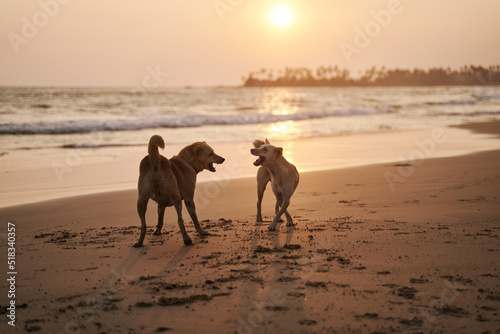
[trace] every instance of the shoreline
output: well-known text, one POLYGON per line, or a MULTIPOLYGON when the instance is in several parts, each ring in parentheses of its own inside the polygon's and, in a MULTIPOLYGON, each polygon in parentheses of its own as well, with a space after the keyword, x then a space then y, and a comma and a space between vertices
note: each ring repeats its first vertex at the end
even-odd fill
MULTIPOLYGON (((384 163, 404 162, 413 158, 424 159, 452 156, 456 156, 500 148, 500 139, 493 135, 500 122, 472 123, 467 125, 432 129, 408 130, 339 136, 305 138, 291 141, 272 141, 275 145, 284 147, 284 156, 297 167, 300 172, 331 170, 384 163), (439 143, 432 139, 433 131, 442 131, 439 143)), ((0 171, 4 179, 0 186, 0 207, 7 207, 61 198, 115 191, 135 189, 138 175, 138 163, 146 153, 144 147, 86 149, 64 150, 48 160, 44 154, 34 155, 14 153, 2 158, 4 162, 0 171)), ((198 175, 198 182, 202 182, 255 177, 256 169, 252 164, 253 158, 248 152, 251 147, 250 141, 236 143, 212 143, 216 152, 226 158, 226 162, 218 166, 216 174, 205 171, 198 175)), ((169 157, 179 151, 184 145, 167 145, 162 154, 169 157)))

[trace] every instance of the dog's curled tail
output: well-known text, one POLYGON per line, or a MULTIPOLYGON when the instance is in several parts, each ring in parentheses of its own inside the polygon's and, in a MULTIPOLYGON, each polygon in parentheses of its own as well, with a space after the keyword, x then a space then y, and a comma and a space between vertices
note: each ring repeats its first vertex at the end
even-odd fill
POLYGON ((261 140, 255 140, 253 143, 254 147, 257 148, 258 148, 265 144, 265 142, 261 140))
POLYGON ((151 138, 148 145, 148 150, 149 160, 150 164, 155 166, 159 163, 160 159, 160 156, 158 148, 164 149, 165 145, 164 141, 162 137, 158 135, 155 135, 151 137, 151 138))

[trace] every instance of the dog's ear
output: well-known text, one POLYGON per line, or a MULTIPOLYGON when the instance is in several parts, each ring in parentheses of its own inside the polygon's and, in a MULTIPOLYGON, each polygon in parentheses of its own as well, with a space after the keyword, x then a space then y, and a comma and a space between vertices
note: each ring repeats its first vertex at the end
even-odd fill
POLYGON ((254 147, 257 148, 258 148, 265 144, 265 142, 261 140, 255 140, 253 143, 254 147))
POLYGON ((283 148, 279 147, 278 146, 275 150, 275 152, 274 152, 277 158, 281 157, 283 153, 283 148))
POLYGON ((266 137, 265 142, 265 144, 270 144, 270 143, 266 137))
POLYGON ((204 146, 203 143, 199 142, 197 143, 195 143, 192 148, 192 152, 196 155, 200 155, 203 151, 204 146))

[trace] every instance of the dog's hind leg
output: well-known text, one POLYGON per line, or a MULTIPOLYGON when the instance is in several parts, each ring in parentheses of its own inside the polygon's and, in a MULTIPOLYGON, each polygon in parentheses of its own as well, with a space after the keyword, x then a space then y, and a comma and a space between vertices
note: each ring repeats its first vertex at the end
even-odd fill
POLYGON ((182 202, 180 198, 175 202, 174 206, 177 213, 178 221, 178 223, 183 239, 185 245, 189 245, 193 244, 191 239, 187 233, 185 228, 182 216, 182 202))
POLYGON ((155 232, 152 234, 156 235, 160 235, 164 220, 164 216, 165 210, 166 207, 159 204, 158 205, 158 223, 155 232))
POLYGON ((209 232, 202 229, 197 217, 196 211, 195 204, 193 200, 187 200, 185 199, 184 201, 188 211, 194 224, 197 231, 200 235, 210 235, 210 233, 209 232))
POLYGON ((147 208, 148 200, 148 198, 144 199, 143 198, 139 198, 137 204, 137 209, 139 216, 141 220, 141 228, 140 237, 138 241, 132 246, 135 247, 142 247, 146 232, 147 227, 146 224, 145 216, 147 208))

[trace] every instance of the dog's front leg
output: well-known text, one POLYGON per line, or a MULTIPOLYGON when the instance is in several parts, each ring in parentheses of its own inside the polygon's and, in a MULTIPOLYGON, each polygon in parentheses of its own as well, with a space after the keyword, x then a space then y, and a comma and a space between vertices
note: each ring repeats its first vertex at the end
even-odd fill
POLYGON ((280 209, 273 220, 268 229, 272 231, 276 230, 277 223, 280 221, 280 217, 281 217, 288 207, 290 203, 290 199, 289 197, 285 197, 280 209))
POLYGON ((258 169, 257 178, 257 193, 258 197, 257 206, 257 222, 262 222, 263 220, 261 211, 261 207, 264 193, 266 189, 267 184, 270 180, 270 175, 268 171, 263 167, 262 167, 258 169))
POLYGON ((189 245, 193 244, 191 239, 188 235, 185 228, 182 216, 182 201, 179 199, 174 205, 177 213, 178 219, 178 223, 183 239, 185 245, 189 245))
POLYGON ((263 220, 261 210, 261 206, 264 193, 265 189, 265 186, 261 188, 259 184, 258 190, 258 194, 257 209, 257 222, 262 222, 263 220))
MULTIPOLYGON (((283 201, 283 197, 281 195, 277 195, 279 196, 276 196, 275 213, 276 217, 277 216, 283 201)), ((278 218, 278 222, 282 222, 281 215, 278 218)))
POLYGON ((152 234, 156 235, 160 235, 161 234, 161 230, 163 225, 165 209, 166 207, 159 204, 158 205, 158 223, 155 232, 152 234))
POLYGON ((195 205, 193 200, 184 200, 185 204, 197 231, 200 235, 210 235, 210 233, 209 232, 202 229, 197 217, 195 205))
POLYGON ((282 203, 283 199, 279 197, 276 197, 275 211, 275 215, 277 215, 280 209, 280 207, 282 203))
POLYGON ((289 213, 288 210, 285 210, 285 215, 287 219, 287 224, 285 225, 290 226, 294 226, 295 224, 293 223, 293 219, 289 213))

